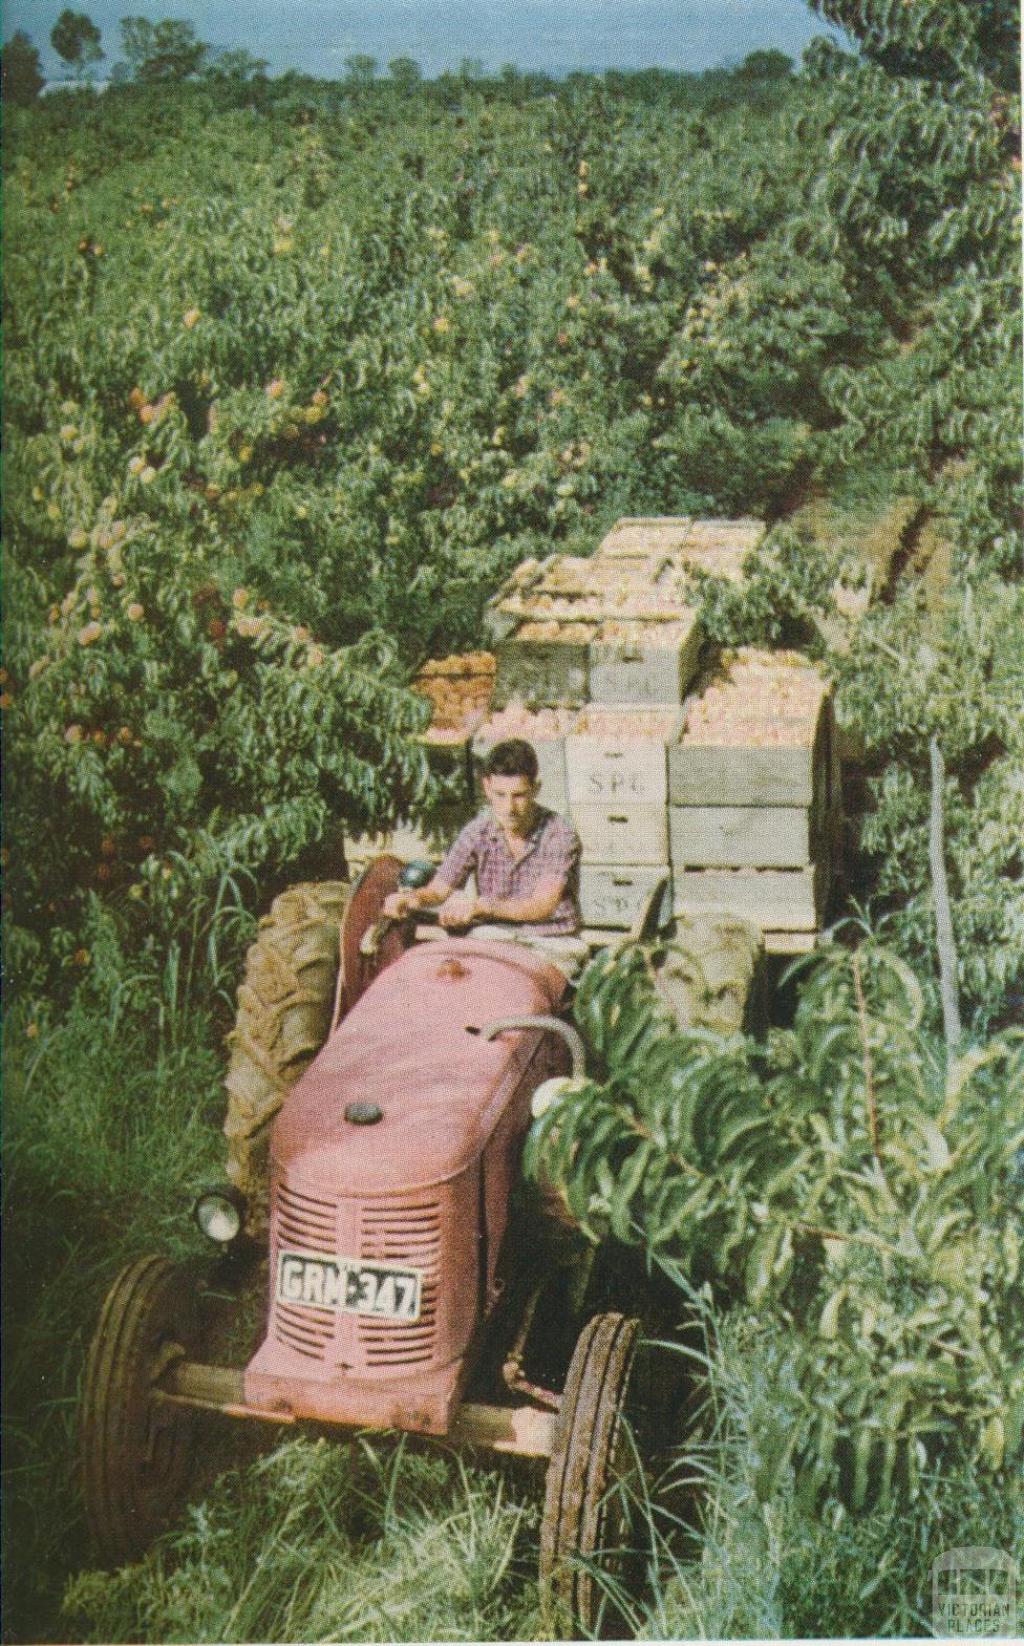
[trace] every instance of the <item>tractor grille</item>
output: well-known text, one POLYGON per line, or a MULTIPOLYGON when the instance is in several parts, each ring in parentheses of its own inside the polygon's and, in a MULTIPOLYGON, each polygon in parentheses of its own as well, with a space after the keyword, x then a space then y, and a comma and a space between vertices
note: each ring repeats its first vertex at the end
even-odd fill
POLYGON ((441 1211, 436 1200, 417 1205, 363 1207, 360 1222, 360 1256, 365 1259, 406 1264, 423 1272, 420 1319, 413 1324, 359 1317, 357 1323, 358 1340, 368 1366, 395 1368, 429 1361, 435 1353, 437 1334, 437 1314, 441 1237, 441 1211))
MULTIPOLYGON (((441 1207, 434 1199, 417 1205, 367 1205, 360 1209, 358 1254, 362 1259, 407 1265, 422 1272, 420 1319, 413 1323, 358 1316, 354 1321, 360 1357, 367 1368, 397 1369, 430 1361, 436 1352, 441 1239, 441 1207)), ((339 1252, 339 1206, 334 1202, 300 1193, 281 1179, 276 1185, 272 1224, 275 1236, 274 1262, 280 1248, 335 1254, 339 1252)), ((278 1300, 274 1307, 274 1334, 282 1344, 312 1359, 326 1360, 339 1331, 349 1331, 335 1310, 291 1306, 278 1300)))
POLYGON ((284 1246, 313 1251, 334 1253, 336 1240, 336 1207, 333 1202, 298 1193, 283 1182, 279 1182, 276 1195, 275 1220, 279 1243, 284 1246))
MULTIPOLYGON (((299 1193, 280 1180, 276 1190, 272 1223, 276 1237, 276 1249, 285 1248, 333 1254, 337 1248, 336 1227, 336 1208, 332 1202, 299 1193)), ((303 1307, 299 1308, 277 1301, 274 1310, 275 1336, 285 1345, 314 1359, 324 1359, 334 1337, 337 1318, 334 1311, 303 1307)))

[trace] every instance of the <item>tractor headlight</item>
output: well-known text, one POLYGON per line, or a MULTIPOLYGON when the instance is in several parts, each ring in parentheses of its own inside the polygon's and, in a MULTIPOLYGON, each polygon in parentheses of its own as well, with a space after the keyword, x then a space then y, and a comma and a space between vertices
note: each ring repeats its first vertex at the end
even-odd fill
POLYGON ((219 1245, 226 1245, 235 1240, 241 1232, 245 1208, 245 1198, 232 1184, 203 1190, 198 1196, 193 1207, 193 1217, 200 1231, 209 1239, 219 1245))

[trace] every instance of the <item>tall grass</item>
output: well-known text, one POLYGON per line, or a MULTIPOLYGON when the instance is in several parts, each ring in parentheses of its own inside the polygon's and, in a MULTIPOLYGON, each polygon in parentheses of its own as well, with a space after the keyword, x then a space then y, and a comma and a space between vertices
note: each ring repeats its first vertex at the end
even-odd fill
POLYGON ((7 1638, 44 1638, 54 1629, 62 1577, 86 1556, 84 1525, 74 1472, 76 1403, 85 1353, 105 1290, 123 1263, 149 1249, 183 1257, 196 1250, 187 1212, 198 1187, 220 1174, 222 1037, 228 1022, 229 982, 250 927, 236 899, 220 899, 216 920, 184 923, 184 937, 148 962, 126 967, 112 921, 96 913, 89 935, 88 973, 60 1018, 26 997, 7 1013, 4 1067, 3 1263, 5 1310, 4 1446, 4 1613, 7 1638))
POLYGON ((212 1495, 159 1543, 141 1565, 112 1574, 85 1572, 68 1585, 63 1617, 77 1639, 108 1642, 180 1639, 198 1642, 279 1641, 494 1640, 535 1637, 539 1622, 531 1555, 536 1505, 511 1493, 501 1470, 472 1469, 451 1455, 416 1450, 398 1441, 350 1441, 292 1438, 244 1471, 223 1476, 212 1495))
POLYGON ((149 1038, 131 1029, 115 1030, 88 1005, 79 1001, 59 1024, 28 1040, 23 1013, 9 1023, 5 1086, 4 1263, 5 1315, 5 1616, 19 1638, 46 1638, 62 1573, 85 1554, 81 1512, 72 1473, 77 1393, 86 1346, 105 1291, 120 1264, 148 1249, 185 1255, 191 1243, 187 1230, 189 1197, 217 1168, 216 1106, 219 1063, 211 1015, 193 1012, 173 1052, 152 1060, 149 1038))
MULTIPOLYGON (((66 1585, 63 1608, 64 1638, 87 1641, 175 1640, 206 1641, 502 1640, 544 1638, 535 1582, 541 1471, 486 1464, 394 1438, 344 1440, 289 1437, 269 1454, 223 1475, 203 1502, 192 1505, 139 1565, 112 1574, 83 1570, 66 1585)), ((718 1321, 708 1314, 713 1333, 704 1360, 705 1405, 695 1430, 679 1448, 665 1476, 637 1495, 633 1519, 631 1579, 601 1579, 617 1635, 648 1640, 916 1636, 929 1633, 932 1560, 964 1544, 989 1544, 1019 1555, 1024 1541, 1024 1493, 1019 1482, 997 1488, 963 1457, 925 1478, 915 1501, 854 1517, 831 1503, 818 1513, 801 1501, 789 1476, 762 1502, 755 1489, 765 1405, 772 1398, 770 1332, 750 1317, 718 1321)))

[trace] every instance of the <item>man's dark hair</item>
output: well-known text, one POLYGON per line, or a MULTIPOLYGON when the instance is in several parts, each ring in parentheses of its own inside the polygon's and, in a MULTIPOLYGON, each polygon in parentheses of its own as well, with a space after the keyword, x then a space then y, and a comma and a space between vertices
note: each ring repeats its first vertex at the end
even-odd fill
POLYGON ((485 777, 505 776, 526 778, 532 782, 536 780, 538 773, 538 758, 531 744, 521 738, 510 738, 495 744, 484 761, 483 773, 485 777))

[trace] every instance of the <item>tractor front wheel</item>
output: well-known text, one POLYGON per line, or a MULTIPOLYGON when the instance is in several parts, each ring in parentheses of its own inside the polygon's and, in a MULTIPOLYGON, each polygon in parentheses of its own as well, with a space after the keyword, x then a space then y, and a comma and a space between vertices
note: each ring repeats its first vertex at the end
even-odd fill
POLYGON ((599 1621, 601 1586, 594 1569, 595 1561, 612 1570, 627 1523, 621 1493, 617 1491, 628 1457, 623 1415, 640 1322, 615 1313, 601 1313, 591 1319, 580 1334, 571 1361, 556 1422, 553 1449, 547 1473, 539 1565, 542 1599, 548 1623, 560 1634, 591 1633, 599 1621))
POLYGON ((108 1294, 88 1353, 81 1404, 80 1435, 84 1497, 89 1524, 104 1563, 113 1568, 139 1558, 179 1505, 187 1486, 192 1458, 193 1412, 160 1399, 156 1385, 175 1359, 194 1356, 200 1336, 195 1288, 186 1272, 162 1257, 150 1256, 135 1261, 120 1273, 108 1294))

